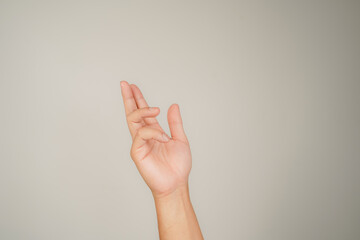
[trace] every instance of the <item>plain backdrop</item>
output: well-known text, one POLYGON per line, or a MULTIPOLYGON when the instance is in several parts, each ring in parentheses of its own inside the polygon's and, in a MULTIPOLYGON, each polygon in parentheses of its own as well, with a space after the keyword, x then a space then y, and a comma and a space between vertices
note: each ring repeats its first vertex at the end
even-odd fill
POLYGON ((290 240, 357 240, 360 236, 360 1, 279 0, 205 1, 82 1, 76 0, 54 1, 30 1, 0 0, 0 239, 13 240, 116 240, 158 239, 156 216, 153 199, 130 157, 131 138, 126 123, 119 83, 122 79, 139 86, 150 105, 160 107, 159 121, 169 134, 166 115, 169 106, 174 103, 179 104, 192 152, 193 166, 190 176, 191 196, 205 239, 290 240))

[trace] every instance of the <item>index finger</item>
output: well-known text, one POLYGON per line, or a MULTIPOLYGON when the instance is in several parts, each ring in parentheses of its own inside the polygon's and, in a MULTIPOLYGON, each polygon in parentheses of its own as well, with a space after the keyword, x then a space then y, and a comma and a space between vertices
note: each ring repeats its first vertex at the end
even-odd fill
POLYGON ((121 81, 120 83, 121 87, 121 91, 123 99, 125 111, 127 116, 131 113, 137 109, 137 106, 129 83, 125 81, 121 81))

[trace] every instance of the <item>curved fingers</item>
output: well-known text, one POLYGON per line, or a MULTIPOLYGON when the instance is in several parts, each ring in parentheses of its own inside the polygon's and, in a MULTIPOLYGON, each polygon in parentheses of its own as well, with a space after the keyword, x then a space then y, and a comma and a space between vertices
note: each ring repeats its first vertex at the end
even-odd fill
MULTIPOLYGON (((140 89, 135 84, 131 84, 130 86, 132 90, 135 101, 138 108, 141 108, 148 107, 148 104, 145 99, 140 89)), ((145 123, 149 125, 152 125, 157 128, 161 130, 163 130, 162 129, 158 122, 156 118, 150 118, 148 119, 144 119, 145 123)))
POLYGON ((170 137, 164 132, 158 129, 150 127, 143 127, 139 129, 138 130, 134 138, 133 143, 131 149, 131 156, 133 160, 135 160, 139 158, 142 158, 142 156, 137 156, 137 151, 142 147, 150 140, 155 140, 164 143, 170 141, 170 137))
POLYGON ((155 107, 144 107, 146 108, 141 108, 134 111, 127 115, 127 120, 130 132, 133 138, 135 137, 137 130, 144 126, 144 121, 145 119, 154 118, 160 113, 159 108, 155 107))

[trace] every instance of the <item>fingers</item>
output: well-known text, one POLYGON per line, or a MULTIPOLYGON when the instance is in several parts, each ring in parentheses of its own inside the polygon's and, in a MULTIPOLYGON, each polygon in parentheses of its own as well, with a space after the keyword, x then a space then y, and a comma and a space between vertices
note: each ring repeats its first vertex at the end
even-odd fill
POLYGON ((182 120, 180 112, 179 105, 177 104, 172 104, 169 108, 167 116, 168 120, 169 127, 171 134, 171 135, 174 140, 179 140, 184 142, 188 142, 188 140, 184 131, 183 126, 182 120))
POLYGON ((134 84, 131 84, 130 86, 133 92, 135 100, 136 100, 136 103, 139 108, 148 107, 148 105, 142 93, 138 87, 134 84))
POLYGON ((164 132, 158 129, 149 127, 143 127, 139 129, 138 130, 133 141, 131 152, 132 153, 144 145, 149 140, 153 139, 164 143, 169 141, 170 139, 168 135, 164 132))
POLYGON ((130 132, 133 138, 135 137, 137 131, 142 127, 143 127, 143 120, 147 119, 154 118, 160 113, 160 109, 156 107, 144 107, 146 108, 141 108, 136 110, 132 112, 127 116, 127 120, 130 132))
POLYGON ((130 122, 137 123, 141 123, 143 119, 143 118, 147 118, 154 117, 160 113, 158 112, 160 112, 158 107, 148 107, 144 108, 141 108, 134 111, 128 115, 127 120, 130 122))
POLYGON ((130 115, 129 114, 137 109, 137 107, 132 90, 129 84, 125 81, 121 81, 121 90, 124 104, 126 115, 130 115))
MULTIPOLYGON (((143 108, 148 107, 148 105, 142 93, 138 87, 134 84, 131 84, 130 86, 132 90, 135 100, 136 103, 138 108, 143 108)), ((148 118, 150 119, 145 119, 146 124, 151 125, 157 125, 158 128, 162 130, 156 119, 157 118, 148 118)))

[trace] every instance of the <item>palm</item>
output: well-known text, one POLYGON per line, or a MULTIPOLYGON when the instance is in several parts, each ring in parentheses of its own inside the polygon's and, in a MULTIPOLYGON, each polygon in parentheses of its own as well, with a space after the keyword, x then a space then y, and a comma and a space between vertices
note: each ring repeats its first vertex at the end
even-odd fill
POLYGON ((170 130, 172 135, 172 139, 165 141, 161 138, 161 134, 165 133, 155 118, 159 111, 150 111, 146 102, 139 89, 134 85, 129 86, 126 82, 122 87, 122 91, 129 129, 133 138, 133 142, 131 150, 131 156, 135 163, 141 175, 154 194, 165 194, 171 192, 181 185, 187 183, 188 177, 191 167, 191 153, 188 141, 182 127, 182 123, 178 107, 173 105, 169 108, 168 115, 168 119, 170 130))
POLYGON ((180 185, 186 182, 191 168, 191 154, 189 145, 183 142, 172 140, 166 143, 160 143, 155 140, 151 140, 148 145, 142 149, 144 151, 139 151, 135 158, 139 157, 139 159, 135 161, 140 173, 152 191, 160 194, 170 192, 180 185))

